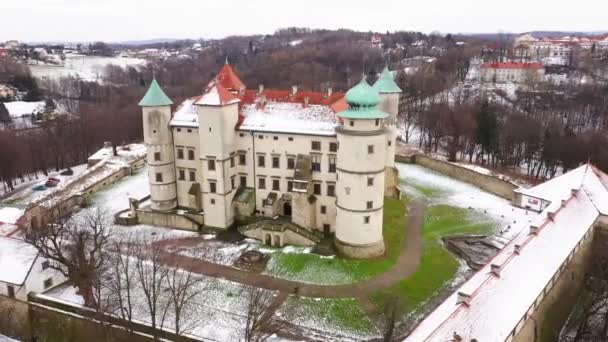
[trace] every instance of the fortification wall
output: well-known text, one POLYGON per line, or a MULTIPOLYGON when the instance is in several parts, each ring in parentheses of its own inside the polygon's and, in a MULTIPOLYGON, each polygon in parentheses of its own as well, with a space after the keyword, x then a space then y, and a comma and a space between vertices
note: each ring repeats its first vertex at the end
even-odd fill
MULTIPOLYGON (((169 227, 186 230, 197 231, 204 222, 197 222, 193 219, 190 219, 184 215, 180 215, 175 212, 158 212, 156 211, 137 209, 137 219, 140 224, 169 227)), ((202 216, 200 216, 200 220, 202 221, 202 216)))
MULTIPOLYGON (((572 308, 575 304, 583 284, 598 242, 605 237, 598 236, 598 229, 590 229, 584 238, 570 254, 568 258, 555 274, 551 281, 539 295, 512 333, 513 337, 507 340, 514 342, 552 342, 558 340, 560 330, 567 319, 572 308)), ((523 286, 525 286, 525 279, 521 279, 523 286)))
POLYGON ((27 302, 20 301, 15 299, 4 296, 0 296, 0 334, 11 337, 18 338, 19 340, 26 341, 30 340, 30 336, 29 331, 30 331, 28 310, 28 306, 27 302))
POLYGON ((502 180, 496 177, 479 173, 475 171, 446 161, 440 160, 421 154, 417 154, 414 159, 415 163, 461 181, 469 183, 495 195, 506 199, 512 201, 514 196, 513 191, 518 188, 518 186, 508 181, 502 180))

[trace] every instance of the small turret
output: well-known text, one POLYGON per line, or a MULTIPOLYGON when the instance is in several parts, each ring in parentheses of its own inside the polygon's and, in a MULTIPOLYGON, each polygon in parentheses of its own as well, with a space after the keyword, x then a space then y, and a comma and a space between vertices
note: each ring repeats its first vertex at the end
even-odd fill
POLYGON ((395 153, 397 133, 397 127, 400 96, 402 91, 398 86, 394 80, 393 74, 389 70, 386 66, 373 87, 379 93, 381 100, 379 106, 380 110, 390 114, 385 123, 387 130, 386 160, 385 165, 387 169, 387 191, 394 191, 397 184, 397 175, 394 169, 395 163, 395 153))
POLYGON ((147 151, 148 174, 149 178, 151 201, 151 208, 155 210, 164 211, 174 210, 177 206, 177 193, 175 175, 175 164, 172 134, 169 128, 169 123, 171 119, 171 106, 173 103, 161 88, 156 80, 154 79, 145 95, 139 103, 143 113, 143 133, 147 151))

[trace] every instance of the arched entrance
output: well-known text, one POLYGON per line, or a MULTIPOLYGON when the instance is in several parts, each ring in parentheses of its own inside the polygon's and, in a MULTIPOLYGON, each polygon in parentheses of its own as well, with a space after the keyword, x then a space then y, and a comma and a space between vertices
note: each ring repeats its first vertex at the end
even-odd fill
POLYGON ((292 214, 292 207, 290 202, 285 202, 283 206, 283 215, 286 216, 291 216, 292 214))

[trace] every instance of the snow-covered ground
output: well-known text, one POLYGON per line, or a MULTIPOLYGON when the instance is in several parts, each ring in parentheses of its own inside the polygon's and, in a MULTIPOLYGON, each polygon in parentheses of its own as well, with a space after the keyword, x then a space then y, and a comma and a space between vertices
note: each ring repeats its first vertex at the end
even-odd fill
POLYGON ((19 342, 19 340, 15 339, 2 335, 0 335, 0 342, 19 342))
POLYGON ((45 110, 45 101, 24 102, 26 101, 14 101, 12 102, 5 102, 4 105, 8 112, 11 118, 18 118, 29 115, 33 114, 37 114, 45 110))
POLYGON ((467 209, 486 214, 495 219, 500 223, 496 228, 496 234, 509 240, 519 232, 514 227, 521 227, 521 222, 530 222, 537 214, 512 206, 509 201, 486 192, 484 190, 417 165, 407 164, 396 164, 402 181, 400 186, 403 191, 414 196, 424 196, 416 186, 430 189, 441 194, 430 198, 431 204, 444 204, 467 209))
POLYGON ((74 76, 85 80, 92 81, 99 80, 102 76, 105 66, 109 64, 123 67, 132 66, 143 66, 146 62, 145 60, 136 58, 108 57, 99 57, 91 56, 73 55, 67 57, 63 66, 41 65, 30 65, 33 76, 44 79, 58 79, 62 77, 74 76))

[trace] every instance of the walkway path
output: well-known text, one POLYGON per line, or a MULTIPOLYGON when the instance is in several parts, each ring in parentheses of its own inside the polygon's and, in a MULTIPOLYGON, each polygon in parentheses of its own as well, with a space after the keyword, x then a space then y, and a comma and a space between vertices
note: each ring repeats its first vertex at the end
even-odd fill
POLYGON ((408 223, 405 233, 405 242, 401 247, 401 252, 394 266, 384 273, 374 278, 351 284, 339 285, 319 285, 287 280, 241 270, 232 267, 217 264, 203 260, 168 252, 163 250, 163 259, 166 264, 188 270, 203 275, 230 280, 234 282, 287 293, 296 293, 301 296, 312 297, 345 298, 358 297, 391 287, 398 282, 414 273, 419 265, 422 253, 422 243, 421 232, 424 221, 424 212, 426 205, 422 200, 415 200, 410 203, 408 223))

